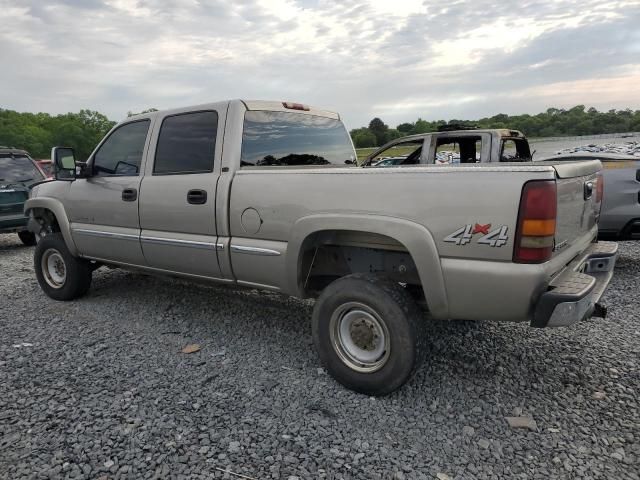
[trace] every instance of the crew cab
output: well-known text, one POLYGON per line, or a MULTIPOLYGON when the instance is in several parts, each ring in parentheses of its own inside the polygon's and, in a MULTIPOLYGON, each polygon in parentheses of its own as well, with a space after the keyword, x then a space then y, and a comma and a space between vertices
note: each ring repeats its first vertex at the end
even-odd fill
POLYGON ((352 142, 338 114, 296 103, 234 100, 133 116, 113 128, 85 162, 77 162, 71 148, 55 147, 52 154, 57 180, 36 186, 24 210, 30 215, 30 228, 40 238, 34 255, 35 274, 44 293, 57 300, 72 300, 88 292, 93 271, 103 265, 268 290, 302 298, 316 298, 311 325, 314 344, 328 371, 345 386, 370 395, 388 394, 403 385, 419 365, 425 340, 425 311, 434 319, 492 320, 530 323, 534 327, 564 326, 604 312, 597 304, 612 275, 618 244, 595 242, 601 201, 600 162, 525 164, 410 165, 385 168, 359 168, 352 142))

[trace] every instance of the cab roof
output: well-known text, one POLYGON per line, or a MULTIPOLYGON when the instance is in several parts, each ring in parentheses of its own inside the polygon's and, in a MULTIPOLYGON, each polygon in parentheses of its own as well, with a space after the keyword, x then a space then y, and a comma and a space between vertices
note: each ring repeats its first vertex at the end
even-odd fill
POLYGON ((238 99, 222 101, 162 110, 133 115, 122 121, 128 121, 135 119, 152 118, 157 115, 163 115, 200 110, 213 109, 219 109, 226 105, 233 103, 241 104, 248 110, 260 110, 289 112, 313 115, 331 118, 339 120, 340 117, 338 113, 318 108, 304 104, 286 101, 245 100, 238 99))

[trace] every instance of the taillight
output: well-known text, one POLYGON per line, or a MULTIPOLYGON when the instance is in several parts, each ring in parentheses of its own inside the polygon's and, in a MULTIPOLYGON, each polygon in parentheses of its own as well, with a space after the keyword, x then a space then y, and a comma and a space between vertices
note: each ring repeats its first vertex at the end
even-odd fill
POLYGON ((517 263, 542 263, 547 261, 551 258, 554 246, 554 240, 556 228, 557 206, 557 193, 556 182, 552 180, 529 181, 523 187, 520 204, 513 259, 517 263))
POLYGON ((299 103, 287 102, 282 102, 283 106, 288 109, 299 110, 304 111, 308 111, 311 109, 307 106, 299 103))
POLYGON ((596 203, 601 203, 603 199, 604 187, 604 180, 603 175, 601 171, 599 171, 596 175, 597 179, 596 192, 596 203))

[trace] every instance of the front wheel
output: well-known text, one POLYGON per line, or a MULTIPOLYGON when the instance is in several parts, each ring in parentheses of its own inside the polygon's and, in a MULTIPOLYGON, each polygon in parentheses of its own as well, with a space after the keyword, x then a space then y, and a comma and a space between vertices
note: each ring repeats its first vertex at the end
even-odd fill
POLYGON ((91 285, 92 273, 90 264, 85 260, 75 257, 69 252, 61 233, 52 233, 41 238, 36 247, 34 257, 34 266, 37 279, 43 291, 50 297, 56 300, 68 301, 80 297, 86 293, 91 285))
POLYGON ((420 324, 422 317, 420 310, 411 296, 402 286, 383 277, 369 274, 353 274, 334 281, 322 293, 316 302, 313 314, 313 339, 318 353, 330 374, 348 388, 370 395, 386 395, 401 387, 411 376, 419 365, 424 344, 424 329, 420 324))

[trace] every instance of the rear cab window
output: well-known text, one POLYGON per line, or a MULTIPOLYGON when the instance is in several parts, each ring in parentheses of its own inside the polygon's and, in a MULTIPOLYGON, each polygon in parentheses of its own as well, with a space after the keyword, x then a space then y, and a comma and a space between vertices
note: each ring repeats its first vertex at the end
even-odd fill
POLYGON ((317 115, 289 112, 254 110, 249 110, 245 114, 242 142, 241 167, 284 166, 310 166, 351 165, 355 164, 355 152, 346 128, 340 120, 317 115))

